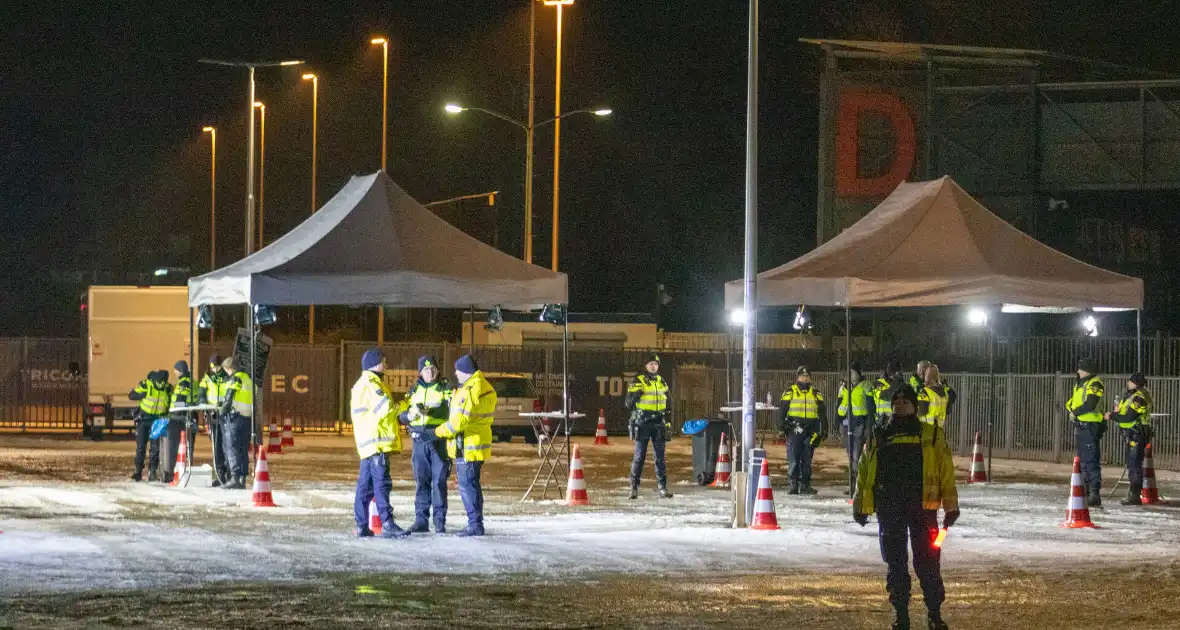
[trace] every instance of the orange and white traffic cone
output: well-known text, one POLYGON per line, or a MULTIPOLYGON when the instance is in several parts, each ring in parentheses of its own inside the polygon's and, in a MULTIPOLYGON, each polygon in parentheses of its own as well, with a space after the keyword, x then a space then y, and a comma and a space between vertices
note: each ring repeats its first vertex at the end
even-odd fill
POLYGON ((288 417, 283 420, 281 439, 281 447, 294 447, 293 425, 291 417, 288 417))
POLYGON ((180 434, 180 440, 177 457, 170 486, 178 486, 183 475, 188 466, 187 457, 187 438, 186 431, 182 430, 180 434))
POLYGON ((776 530, 780 529, 777 519, 770 479, 768 459, 763 459, 758 484, 752 522, 750 528, 756 530, 776 530))
POLYGON ((1141 491, 1141 504, 1155 504, 1160 503, 1154 468, 1151 443, 1147 443, 1145 451, 1145 456, 1143 466, 1143 485, 1141 491))
POLYGON ((282 447, 281 440, 278 428, 273 422, 269 426, 269 438, 267 452, 273 454, 282 454, 282 447))
POLYGON ((600 408, 600 414, 598 419, 598 423, 596 431, 594 445, 609 445, 609 442, 606 427, 604 412, 604 410, 600 408))
POLYGON ((722 432, 718 455, 716 463, 714 479, 710 486, 715 487, 728 488, 730 483, 731 471, 731 467, 730 448, 728 444, 726 434, 722 432))
POLYGON ((972 462, 968 479, 968 483, 985 483, 989 481, 986 471, 983 451, 980 433, 976 431, 972 457, 972 462))
POLYGON ((1086 502, 1085 489, 1081 475, 1080 458, 1075 456, 1071 478, 1071 491, 1067 510, 1066 519, 1062 526, 1068 528, 1095 528, 1096 526, 1092 523, 1086 502))
POLYGON ((581 458, 579 445, 574 444, 572 458, 570 465, 566 496, 566 505, 571 506, 582 506, 591 504, 588 498, 586 483, 584 476, 583 463, 581 458))
POLYGON ((377 536, 381 535, 382 531, 382 524, 380 516, 376 506, 375 499, 371 499, 368 509, 369 517, 369 529, 377 536))
POLYGON ((256 466, 253 488, 253 505, 256 507, 277 507, 273 500, 273 498, 266 455, 268 450, 260 445, 258 451, 258 456, 256 466))

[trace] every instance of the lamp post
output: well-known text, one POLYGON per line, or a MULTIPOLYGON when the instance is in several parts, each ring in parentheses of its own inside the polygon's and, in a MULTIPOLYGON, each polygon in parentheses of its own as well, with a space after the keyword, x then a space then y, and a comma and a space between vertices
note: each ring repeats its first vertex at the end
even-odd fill
MULTIPOLYGON (((757 236, 758 214, 757 184, 758 166, 758 43, 759 7, 758 0, 749 0, 746 135, 744 214, 745 221, 744 238, 744 260, 743 305, 745 317, 743 328, 742 388, 742 442, 741 461, 742 469, 746 476, 758 474, 746 463, 754 447, 756 406, 755 396, 757 335, 757 236)), ((742 509, 748 512, 748 507, 742 503, 742 509)))
POLYGON ((988 407, 987 430, 987 476, 989 483, 992 479, 992 448, 994 436, 995 396, 994 371, 994 346, 995 338, 994 323, 989 322, 989 315, 986 309, 976 307, 968 310, 968 321, 973 326, 983 328, 987 334, 988 352, 988 407))
POLYGON ((556 64, 554 126, 554 168, 552 232, 552 261, 551 266, 553 271, 558 271, 559 252, 558 248, 559 226, 559 172, 561 100, 562 40, 563 7, 574 4, 574 0, 543 0, 544 4, 556 8, 556 64))
MULTIPOLYGON (((255 100, 255 69, 261 67, 279 67, 294 66, 305 63, 301 60, 269 61, 250 62, 207 59, 200 59, 199 63, 233 67, 247 68, 249 72, 248 105, 248 127, 246 201, 244 240, 244 253, 247 257, 253 252, 254 222, 254 124, 253 108, 255 100)), ((251 318, 248 311, 247 319, 251 318)))
POLYGON ((493 110, 477 107, 467 107, 454 103, 447 103, 443 108, 448 114, 456 115, 466 111, 474 111, 483 113, 499 119, 515 126, 524 131, 528 140, 526 144, 525 177, 525 228, 524 235, 525 245, 523 258, 527 262, 532 262, 532 250, 531 245, 532 237, 531 212, 532 194, 531 190, 533 175, 533 153, 531 140, 536 129, 551 123, 558 124, 562 118, 582 114, 589 114, 599 117, 605 117, 612 114, 613 110, 606 108, 579 108, 535 124, 531 115, 529 123, 522 122, 493 110))
MULTIPOLYGON (((204 126, 201 132, 210 134, 211 142, 211 161, 210 176, 211 180, 210 229, 210 271, 216 270, 216 129, 212 126, 204 126)), ((213 317, 211 307, 210 343, 214 338, 214 331, 215 321, 213 317)))
POLYGON ((259 161, 260 161, 259 169, 258 220, 258 249, 264 248, 264 192, 265 170, 265 136, 266 106, 261 102, 255 101, 254 106, 260 110, 260 131, 259 135, 260 143, 259 161))
MULTIPOLYGON (((313 90, 312 141, 311 166, 311 215, 317 211, 317 151, 318 117, 318 76, 313 73, 306 73, 302 75, 302 80, 312 82, 313 90)), ((308 316, 308 344, 314 344, 315 322, 315 305, 309 305, 308 316)))
MULTIPOLYGON (((388 72, 389 42, 386 37, 377 37, 370 40, 370 45, 381 45, 383 50, 383 75, 381 153, 381 170, 387 173, 387 135, 388 91, 388 72)), ((377 341, 379 345, 384 343, 385 323, 385 309, 383 305, 378 305, 377 341)))

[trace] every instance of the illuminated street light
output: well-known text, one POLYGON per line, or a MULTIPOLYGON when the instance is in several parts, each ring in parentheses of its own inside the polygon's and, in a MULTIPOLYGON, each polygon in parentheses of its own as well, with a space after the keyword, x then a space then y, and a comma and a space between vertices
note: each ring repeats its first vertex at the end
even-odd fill
POLYGON ((743 325, 747 318, 745 309, 741 308, 730 309, 729 316, 730 325, 738 326, 743 325))
POLYGON ((988 314, 984 309, 978 308, 971 308, 968 313, 968 320, 971 325, 979 327, 982 326, 986 326, 988 321, 988 314))
MULTIPOLYGON (((382 123, 381 142, 381 170, 387 174, 387 133, 388 111, 388 77, 389 43, 387 37, 375 37, 370 40, 370 45, 382 45, 383 53, 382 123)), ((385 323, 385 310, 384 305, 378 306, 377 339, 378 344, 384 343, 385 323)), ((407 312, 407 323, 410 316, 407 312)))
MULTIPOLYGON (((318 76, 313 73, 306 73, 302 75, 302 80, 312 82, 313 90, 312 141, 311 166, 311 213, 314 214, 317 209, 317 158, 318 126, 318 76)), ((308 344, 314 344, 315 318, 315 305, 309 305, 308 316, 308 344)))
POLYGON ((1082 321, 1082 326, 1085 332, 1086 336, 1093 337, 1097 337, 1099 334, 1097 322, 1093 315, 1086 315, 1082 321))
POLYGON ((258 249, 263 248, 265 244, 264 239, 264 192, 265 170, 265 150, 266 106, 261 102, 255 101, 254 107, 260 109, 260 151, 258 209, 258 249))

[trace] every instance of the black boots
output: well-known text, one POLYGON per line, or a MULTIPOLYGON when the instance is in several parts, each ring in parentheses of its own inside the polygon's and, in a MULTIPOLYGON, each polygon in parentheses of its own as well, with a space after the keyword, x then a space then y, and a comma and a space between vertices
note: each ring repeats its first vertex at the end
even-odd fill
POLYGON ((1101 498, 1100 491, 1092 491, 1089 495, 1087 499, 1087 507, 1101 507, 1102 503, 1101 498))
POLYGON ((1134 488, 1130 488, 1126 499, 1119 502, 1123 505, 1132 506, 1142 505, 1141 496, 1141 491, 1134 488))
POLYGON ((799 486, 799 494, 814 495, 818 493, 818 491, 811 487, 810 484, 805 482, 799 486))
POLYGON ((793 482, 789 482, 787 493, 789 495, 798 495, 800 492, 800 488, 797 482, 791 481, 793 482))
POLYGON ((948 630, 948 626, 941 618, 940 613, 932 612, 928 614, 928 630, 948 630))
POLYGON ((639 487, 636 485, 632 485, 630 490, 629 499, 634 500, 638 498, 639 492, 639 487))
POLYGON ((666 486, 661 485, 658 489, 658 493, 660 498, 665 498, 663 499, 671 498, 673 495, 667 490, 666 486))

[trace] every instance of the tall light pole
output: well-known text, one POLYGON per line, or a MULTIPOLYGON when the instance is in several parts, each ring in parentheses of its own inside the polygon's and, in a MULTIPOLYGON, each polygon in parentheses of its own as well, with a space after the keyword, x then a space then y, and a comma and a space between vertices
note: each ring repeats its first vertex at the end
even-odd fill
POLYGON ((260 144, 259 159, 260 163, 259 167, 258 222, 258 249, 264 248, 264 233, 265 229, 264 218, 264 193, 265 171, 265 137, 266 107, 264 103, 257 101, 253 105, 260 110, 260 131, 259 136, 260 144))
POLYGON ((551 266, 553 271, 558 271, 559 252, 558 248, 559 226, 559 170, 561 101, 562 19, 564 6, 573 4, 575 0, 543 0, 545 5, 556 7, 556 72, 555 95, 554 132, 554 173, 553 196, 552 239, 552 261, 551 266))
MULTIPOLYGON (((312 72, 301 75, 303 80, 312 82, 313 90, 312 143, 311 166, 311 214, 315 213, 317 209, 317 145, 318 123, 318 76, 312 72)), ((309 305, 308 344, 314 344, 315 320, 315 305, 309 305)))
POLYGON ((533 211, 533 181, 532 177, 533 169, 534 152, 535 72, 535 18, 536 0, 529 0, 530 9, 529 20, 529 92, 528 115, 526 134, 526 177, 525 186, 524 251, 523 258, 526 262, 531 264, 533 259, 533 235, 532 231, 533 211))
POLYGON ((477 111, 494 117, 509 123, 523 130, 530 141, 526 148, 525 195, 526 199, 525 222, 525 241, 526 245, 524 259, 531 263, 532 252, 530 243, 532 237, 530 215, 531 193, 531 185, 533 174, 533 154, 531 140, 536 129, 551 123, 557 124, 562 118, 579 114, 590 114, 600 117, 610 116, 614 112, 608 108, 582 108, 570 111, 557 117, 534 124, 531 118, 528 124, 516 120, 493 110, 477 107, 467 107, 454 103, 448 103, 443 107, 447 113, 453 115, 468 111, 477 111))
MULTIPOLYGON (((210 171, 211 183, 210 228, 210 271, 216 270, 216 129, 212 126, 204 126, 201 132, 210 134, 211 142, 211 167, 210 171)), ((210 343, 214 338, 215 319, 211 307, 210 312, 211 318, 210 333, 210 343)))
MULTIPOLYGON (((370 40, 371 45, 381 45, 383 49, 383 75, 381 153, 381 170, 387 174, 387 143, 388 101, 388 76, 389 42, 387 37, 377 37, 370 40)), ((377 344, 384 344, 385 322, 385 305, 378 305, 377 344)))
MULTIPOLYGON (((248 112, 247 172, 246 195, 246 209, 244 239, 244 255, 248 256, 253 253, 254 225, 254 125, 253 105, 256 99, 255 94, 255 69, 259 67, 277 67, 294 66, 305 63, 301 60, 271 61, 250 62, 207 59, 200 59, 199 63, 233 67, 243 67, 249 69, 248 112)), ((248 307, 246 320, 250 319, 248 307)))
POLYGON ((758 129, 758 34, 759 16, 758 0, 749 0, 746 133, 745 190, 744 212, 745 216, 743 306, 744 317, 743 330, 742 385, 742 469, 748 481, 756 472, 749 469, 749 456, 755 445, 755 429, 756 403, 755 399, 757 328, 757 233, 758 207, 757 203, 758 129))

